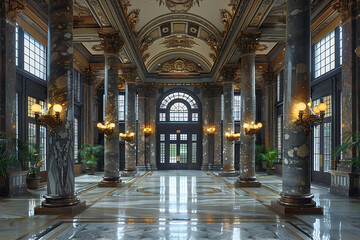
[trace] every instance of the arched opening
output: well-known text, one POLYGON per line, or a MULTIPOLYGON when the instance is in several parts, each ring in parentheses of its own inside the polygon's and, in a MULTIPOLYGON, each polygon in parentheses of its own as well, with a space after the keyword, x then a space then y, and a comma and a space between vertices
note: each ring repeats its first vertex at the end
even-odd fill
POLYGON ((199 99, 188 91, 182 89, 178 89, 165 93, 159 100, 158 106, 157 121, 157 161, 158 169, 200 169, 202 161, 202 134, 201 111, 201 105, 199 99))

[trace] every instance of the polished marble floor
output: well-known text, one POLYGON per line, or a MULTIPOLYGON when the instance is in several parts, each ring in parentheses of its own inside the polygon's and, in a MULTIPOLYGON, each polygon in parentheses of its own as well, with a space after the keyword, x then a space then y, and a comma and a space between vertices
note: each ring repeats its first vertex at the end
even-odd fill
POLYGON ((0 239, 136 239, 290 239, 360 239, 360 199, 356 198, 350 199, 329 194, 328 188, 320 186, 313 186, 312 191, 318 204, 324 208, 324 216, 280 216, 269 209, 270 201, 279 197, 278 193, 281 189, 281 178, 274 176, 258 175, 259 179, 264 185, 260 188, 234 188, 232 184, 237 178, 223 178, 212 172, 175 170, 171 171, 142 172, 139 176, 131 178, 123 178, 123 185, 117 188, 98 188, 97 184, 101 179, 101 172, 94 176, 82 176, 76 178, 76 189, 79 193, 80 198, 87 201, 88 209, 75 216, 33 216, 33 208, 41 203, 41 195, 45 193, 45 186, 22 197, 7 199, 0 199, 0 239))

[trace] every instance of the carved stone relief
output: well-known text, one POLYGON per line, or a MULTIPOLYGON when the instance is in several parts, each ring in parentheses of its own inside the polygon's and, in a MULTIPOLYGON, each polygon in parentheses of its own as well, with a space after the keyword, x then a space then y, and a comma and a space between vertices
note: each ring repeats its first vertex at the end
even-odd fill
POLYGON ((203 1, 201 0, 155 0, 159 2, 159 6, 165 5, 170 11, 175 12, 186 12, 190 10, 194 5, 200 6, 200 1, 203 1))
POLYGON ((174 59, 167 61, 159 66, 156 72, 167 73, 197 73, 203 71, 203 69, 194 62, 189 60, 178 58, 176 59, 174 59))

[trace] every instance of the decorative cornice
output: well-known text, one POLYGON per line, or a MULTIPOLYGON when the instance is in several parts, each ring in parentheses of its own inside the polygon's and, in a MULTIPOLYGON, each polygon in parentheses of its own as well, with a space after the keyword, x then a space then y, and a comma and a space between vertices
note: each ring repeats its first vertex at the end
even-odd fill
POLYGON ((189 60, 177 58, 178 59, 173 59, 166 62, 160 65, 156 72, 163 73, 170 73, 175 74, 182 73, 180 74, 193 73, 198 73, 204 70, 194 62, 189 60))
POLYGON ((192 6, 196 5, 200 6, 200 1, 203 1, 201 0, 179 0, 175 1, 171 0, 155 0, 159 2, 159 6, 164 5, 171 11, 174 12, 186 12, 190 10, 192 6))
POLYGON ((84 0, 93 13, 96 20, 98 22, 101 27, 110 26, 112 26, 111 25, 103 8, 101 2, 100 4, 99 0, 84 0))
POLYGON ((242 54, 254 54, 257 49, 259 45, 259 38, 261 34, 261 32, 255 32, 241 31, 239 36, 236 41, 236 44, 238 49, 241 53, 242 54))
POLYGON ((346 20, 347 18, 351 17, 351 16, 354 11, 353 12, 355 5, 356 7, 356 1, 354 0, 336 0, 332 5, 335 10, 339 12, 342 20, 346 20))
POLYGON ((100 33, 99 31, 99 37, 101 40, 101 47, 105 54, 119 54, 121 48, 124 44, 124 42, 121 37, 119 33, 119 31, 105 32, 101 31, 100 33))
POLYGON ((166 48, 191 48, 195 45, 199 45, 192 39, 194 38, 186 35, 171 35, 167 37, 166 37, 163 43, 159 44, 161 45, 165 45, 166 48))
POLYGON ((7 14, 8 18, 12 21, 15 21, 17 17, 17 16, 21 11, 25 9, 25 4, 24 0, 8 0, 8 9, 7 14))

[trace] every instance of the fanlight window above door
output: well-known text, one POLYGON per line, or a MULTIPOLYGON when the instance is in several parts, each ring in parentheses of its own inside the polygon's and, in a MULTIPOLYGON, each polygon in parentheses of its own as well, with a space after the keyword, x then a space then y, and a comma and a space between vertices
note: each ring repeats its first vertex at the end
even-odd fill
POLYGON ((192 110, 193 109, 197 109, 198 107, 196 102, 194 98, 188 94, 183 92, 174 92, 176 93, 172 93, 165 97, 161 103, 160 108, 161 109, 166 109, 169 103, 174 100, 177 99, 182 99, 188 102, 192 110))
POLYGON ((188 120, 188 110, 187 106, 183 103, 179 102, 177 102, 173 104, 170 109, 170 121, 174 121, 187 122, 188 120))

